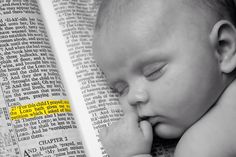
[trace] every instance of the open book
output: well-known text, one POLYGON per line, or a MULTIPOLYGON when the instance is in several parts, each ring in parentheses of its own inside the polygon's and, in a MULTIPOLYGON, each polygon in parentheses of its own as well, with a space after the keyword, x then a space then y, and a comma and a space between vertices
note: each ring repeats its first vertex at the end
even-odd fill
MULTIPOLYGON (((108 86, 102 72, 100 71, 93 58, 91 49, 94 23, 96 18, 96 14, 101 0, 1 0, 0 3, 0 112, 0 157, 57 157, 61 156, 80 157, 103 157, 108 156, 103 149, 98 136, 100 129, 107 126, 122 117, 123 113, 118 103, 117 94, 112 92, 108 86)), ((172 155, 176 141, 166 141, 158 139, 153 146, 153 156, 168 157, 172 155)))

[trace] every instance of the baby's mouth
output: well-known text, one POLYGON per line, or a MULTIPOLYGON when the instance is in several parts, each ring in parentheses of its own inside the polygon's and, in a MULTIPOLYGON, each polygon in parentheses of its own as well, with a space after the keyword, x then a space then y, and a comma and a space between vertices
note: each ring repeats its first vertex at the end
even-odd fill
POLYGON ((143 117, 139 117, 139 122, 144 121, 144 120, 148 121, 150 117, 148 116, 141 116, 143 117))
POLYGON ((139 117, 139 122, 144 121, 144 120, 147 121, 154 127, 161 122, 161 121, 160 117, 156 116, 142 116, 144 117, 139 117))

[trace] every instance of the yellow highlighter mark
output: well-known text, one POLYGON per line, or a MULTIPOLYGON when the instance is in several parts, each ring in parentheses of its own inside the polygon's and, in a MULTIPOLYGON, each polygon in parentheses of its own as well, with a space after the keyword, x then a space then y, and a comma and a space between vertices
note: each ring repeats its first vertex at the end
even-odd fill
POLYGON ((11 120, 18 120, 23 119, 32 118, 44 115, 52 114, 57 113, 67 112, 71 112, 71 110, 70 105, 68 100, 47 100, 45 101, 37 102, 29 104, 19 106, 15 106, 10 108, 10 116, 11 120))

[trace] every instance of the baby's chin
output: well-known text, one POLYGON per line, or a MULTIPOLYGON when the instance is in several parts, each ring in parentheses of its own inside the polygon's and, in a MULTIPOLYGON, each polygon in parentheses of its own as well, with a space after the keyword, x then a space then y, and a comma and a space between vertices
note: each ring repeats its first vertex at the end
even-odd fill
POLYGON ((160 137, 166 139, 171 139, 180 138, 184 132, 185 129, 176 127, 176 126, 171 125, 167 124, 165 124, 161 123, 157 125, 154 128, 155 135, 156 134, 160 137))

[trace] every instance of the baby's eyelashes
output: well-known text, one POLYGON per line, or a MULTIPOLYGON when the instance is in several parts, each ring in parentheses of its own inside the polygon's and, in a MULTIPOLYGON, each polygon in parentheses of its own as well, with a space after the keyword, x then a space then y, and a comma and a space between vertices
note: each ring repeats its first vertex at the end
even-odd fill
POLYGON ((118 82, 114 85, 112 89, 113 89, 121 96, 122 96, 128 93, 129 88, 127 83, 126 83, 122 81, 123 82, 118 82))
MULTIPOLYGON (((134 74, 135 76, 144 77, 149 81, 152 81, 156 80, 162 76, 165 70, 164 70, 167 64, 164 62, 154 62, 156 63, 146 64, 146 65, 138 69, 139 72, 134 74)), ((130 86, 126 81, 120 80, 110 84, 111 85, 111 89, 118 93, 120 96, 124 96, 128 94, 131 89, 130 90, 130 86)), ((139 82, 139 84, 142 84, 142 82, 139 82)), ((134 88, 138 88, 136 87, 131 87, 134 88)), ((135 81, 134 79, 133 81, 135 81)))
POLYGON ((157 79, 161 76, 162 76, 162 75, 164 71, 164 67, 167 65, 164 63, 154 63, 149 65, 148 65, 143 68, 142 70, 143 74, 149 81, 153 81, 157 79))

